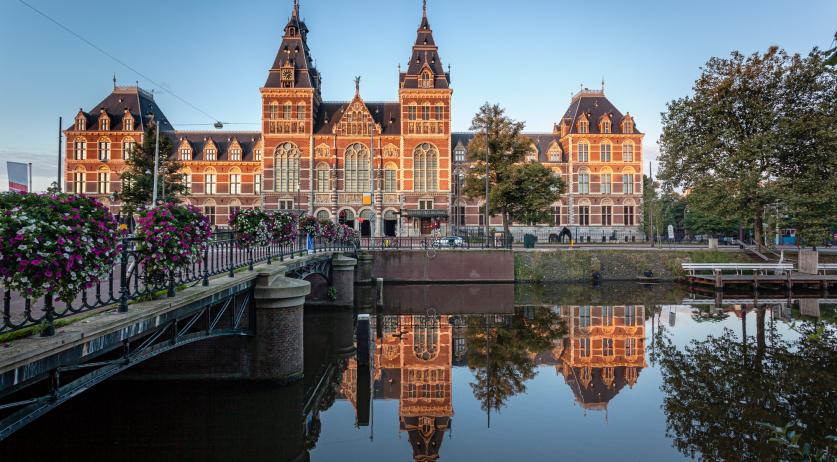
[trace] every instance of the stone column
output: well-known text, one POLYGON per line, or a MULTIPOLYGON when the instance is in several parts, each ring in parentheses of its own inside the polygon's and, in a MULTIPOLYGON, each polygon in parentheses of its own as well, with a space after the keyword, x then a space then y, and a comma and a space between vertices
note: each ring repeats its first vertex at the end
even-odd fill
POLYGON ((280 266, 276 270, 260 274, 255 287, 255 317, 256 329, 253 364, 251 378, 258 380, 267 380, 282 383, 288 383, 300 380, 303 375, 304 362, 303 339, 303 307, 306 297, 310 292, 310 282, 284 277, 285 268, 280 266))
POLYGON ((800 249, 798 257, 798 271, 801 273, 814 275, 818 274, 818 259, 819 255, 818 251, 807 249, 800 249))
POLYGON ((355 268, 358 262, 356 259, 340 254, 335 253, 332 258, 332 273, 331 282, 336 291, 336 299, 334 303, 344 305, 353 305, 354 301, 355 268))
POLYGON ((353 311, 350 307, 336 309, 329 315, 333 317, 334 324, 333 337, 334 357, 338 359, 345 359, 352 356, 356 351, 354 338, 355 330, 353 311))
POLYGON ((357 256, 357 273, 356 271, 354 282, 360 284, 371 284, 372 280, 372 268, 374 257, 368 253, 359 253, 357 256))

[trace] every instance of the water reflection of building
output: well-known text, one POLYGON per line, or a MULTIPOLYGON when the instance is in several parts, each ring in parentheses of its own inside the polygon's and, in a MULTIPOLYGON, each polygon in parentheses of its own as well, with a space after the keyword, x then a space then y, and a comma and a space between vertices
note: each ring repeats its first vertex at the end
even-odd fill
POLYGON ((627 305, 623 306, 561 306, 561 315, 566 324, 567 336, 553 349, 553 357, 562 359, 556 368, 571 388, 578 402, 586 409, 606 409, 608 403, 626 385, 632 387, 637 381, 639 373, 645 366, 645 310, 643 306, 627 305))
MULTIPOLYGON (((451 374, 453 355, 453 340, 456 321, 449 322, 449 316, 395 315, 383 315, 378 321, 378 335, 375 339, 374 366, 374 399, 397 399, 399 403, 399 427, 402 432, 406 432, 413 450, 413 459, 419 461, 437 461, 445 432, 449 429, 453 414, 451 394, 452 387, 451 374)), ((357 363, 353 358, 344 373, 340 395, 352 402, 353 406, 361 413, 358 403, 358 370, 357 363)), ((461 346, 464 346, 463 325, 456 329, 461 346)))

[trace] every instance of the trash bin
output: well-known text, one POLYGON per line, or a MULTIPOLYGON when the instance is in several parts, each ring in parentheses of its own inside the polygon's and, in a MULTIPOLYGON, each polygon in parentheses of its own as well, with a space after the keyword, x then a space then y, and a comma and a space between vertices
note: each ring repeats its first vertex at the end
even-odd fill
POLYGON ((524 248, 534 248, 537 240, 537 236, 530 234, 525 234, 523 239, 524 243, 524 248))

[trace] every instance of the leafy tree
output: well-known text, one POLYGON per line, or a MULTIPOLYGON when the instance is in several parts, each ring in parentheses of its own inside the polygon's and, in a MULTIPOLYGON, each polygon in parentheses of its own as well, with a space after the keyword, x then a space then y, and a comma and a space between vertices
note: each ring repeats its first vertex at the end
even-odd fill
POLYGON ((749 220, 754 224, 756 241, 761 242, 762 219, 765 207, 776 199, 775 179, 779 172, 778 158, 779 138, 776 120, 777 95, 782 91, 782 72, 787 56, 774 47, 762 55, 756 53, 748 57, 734 51, 729 59, 713 58, 707 62, 699 79, 695 82, 693 95, 670 102, 663 116, 663 132, 660 139, 661 153, 661 166, 660 177, 668 189, 680 186, 686 189, 697 189, 713 193, 700 196, 722 214, 749 220))
MULTIPOLYGON (((153 177, 156 136, 155 127, 151 126, 144 133, 143 143, 133 149, 126 163, 127 168, 122 174, 122 191, 115 195, 116 199, 124 202, 126 211, 131 212, 143 206, 147 206, 151 203, 153 194, 153 177)), ((169 202, 179 202, 179 197, 187 194, 186 186, 183 182, 183 175, 179 172, 182 166, 176 157, 168 155, 173 152, 172 140, 165 134, 161 132, 160 137, 158 170, 159 174, 158 201, 169 202)))
MULTIPOLYGON (((515 164, 521 162, 530 148, 530 141, 521 135, 525 124, 514 120, 505 115, 505 110, 498 105, 485 103, 474 117, 470 128, 479 134, 469 143, 467 157, 473 167, 468 171, 465 181, 464 194, 471 198, 485 198, 486 145, 489 149, 488 160, 488 179, 490 188, 489 199, 489 214, 494 215, 498 214, 502 217, 504 230, 508 233, 511 221, 510 208, 514 205, 509 202, 509 183, 513 181, 515 164)), ((540 192, 545 195, 550 195, 553 191, 548 190, 540 192)))
POLYGON ((508 180, 497 185, 497 196, 502 204, 507 204, 507 213, 512 221, 531 224, 543 223, 550 220, 552 204, 557 201, 564 190, 564 182, 550 170, 541 164, 534 162, 528 162, 511 166, 508 180))
POLYGON ((711 58, 695 84, 694 95, 670 102, 663 116, 663 133, 660 140, 662 169, 660 175, 667 189, 682 187, 690 192, 690 206, 703 211, 713 211, 720 216, 737 219, 744 225, 752 225, 757 244, 762 245, 765 209, 778 201, 783 202, 803 239, 815 244, 824 239, 837 214, 837 167, 834 153, 837 149, 837 70, 825 66, 825 54, 815 49, 806 57, 789 55, 773 46, 766 53, 746 56, 734 51, 729 59, 711 58))
MULTIPOLYGON (((825 52, 826 59, 825 64, 829 66, 837 66, 837 47, 833 47, 825 52)), ((837 32, 835 32, 835 35, 833 43, 837 42, 837 32)))

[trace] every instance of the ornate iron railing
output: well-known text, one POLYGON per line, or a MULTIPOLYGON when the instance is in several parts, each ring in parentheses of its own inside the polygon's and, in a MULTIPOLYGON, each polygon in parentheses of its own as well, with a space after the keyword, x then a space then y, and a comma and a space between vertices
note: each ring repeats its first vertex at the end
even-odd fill
POLYGON ((513 238, 495 237, 486 238, 482 237, 432 236, 415 236, 413 237, 362 237, 359 241, 359 248, 371 250, 439 250, 448 249, 452 250, 471 249, 512 249, 513 238))
MULTIPOLYGON (((124 313, 131 302, 142 301, 162 296, 173 297, 179 288, 208 284, 210 278, 223 275, 233 278, 237 270, 246 269, 252 270, 256 263, 291 260, 307 254, 309 249, 306 238, 302 237, 292 243, 250 247, 242 246, 233 231, 221 231, 215 233, 201 256, 193 260, 189 265, 170 272, 152 274, 147 271, 137 250, 138 238, 124 238, 122 254, 111 269, 79 294, 70 302, 57 302, 51 292, 37 300, 3 288, 3 316, 0 335, 39 325, 42 336, 54 335, 56 320, 106 307, 114 307, 124 313)), ((358 242, 345 242, 314 238, 310 249, 312 253, 355 250, 358 242)))

